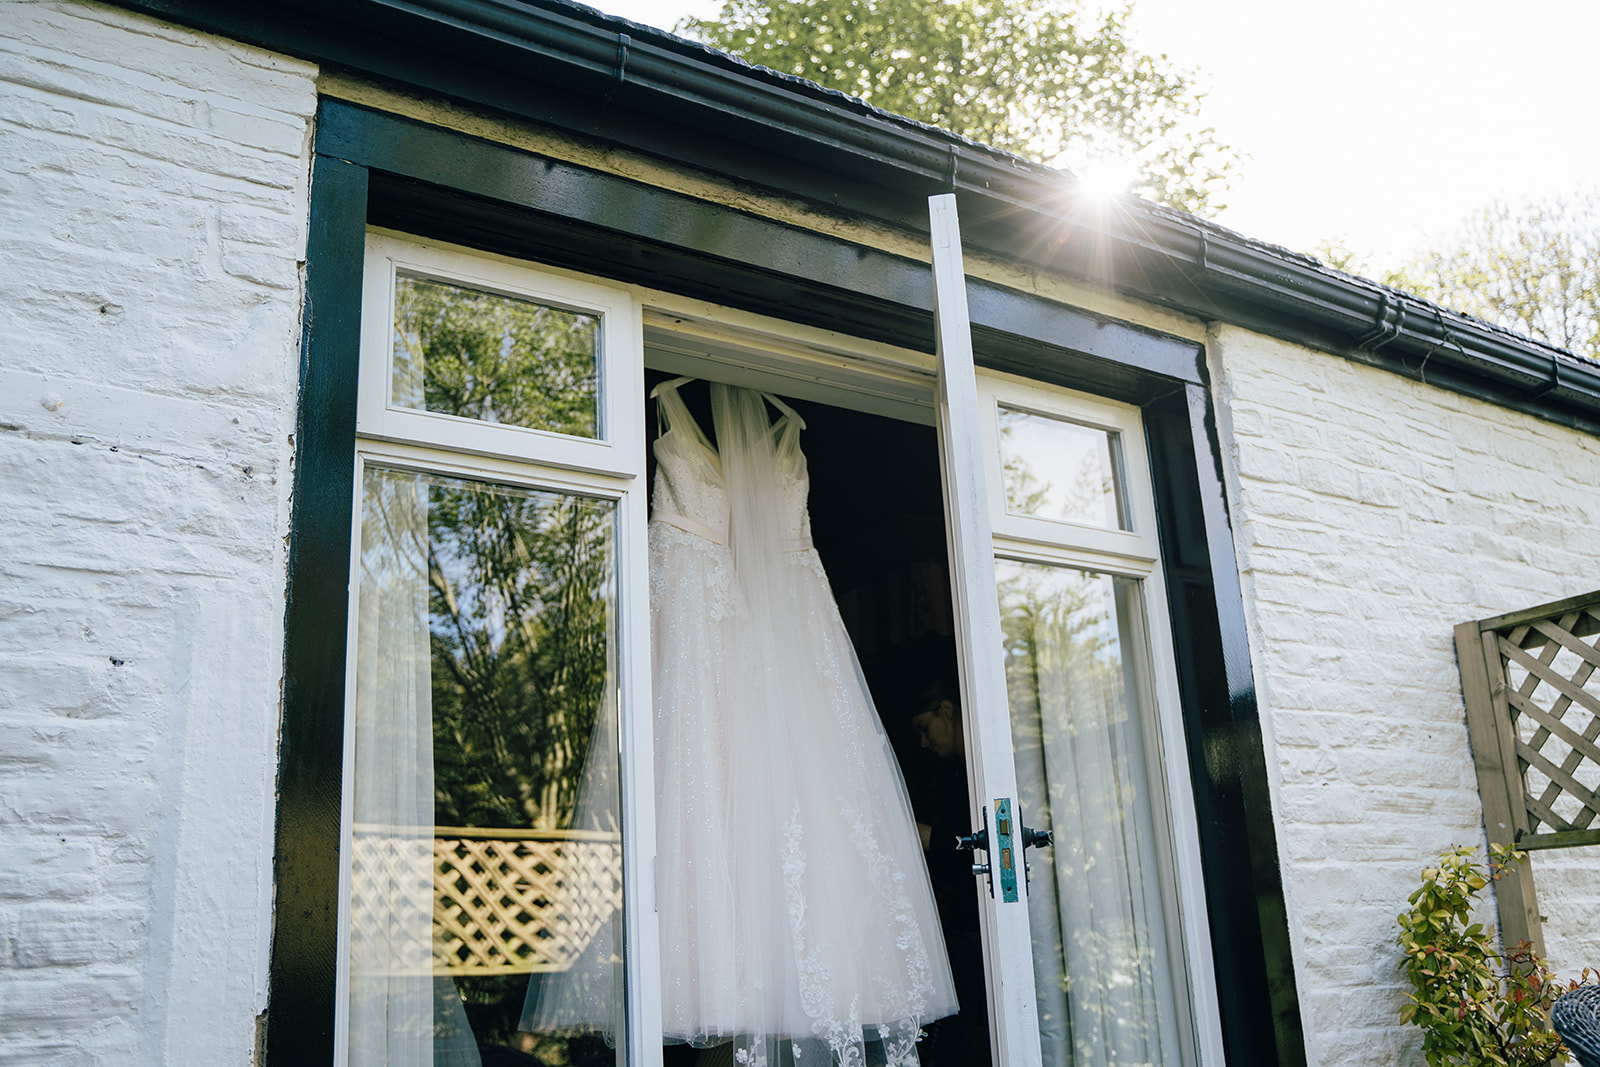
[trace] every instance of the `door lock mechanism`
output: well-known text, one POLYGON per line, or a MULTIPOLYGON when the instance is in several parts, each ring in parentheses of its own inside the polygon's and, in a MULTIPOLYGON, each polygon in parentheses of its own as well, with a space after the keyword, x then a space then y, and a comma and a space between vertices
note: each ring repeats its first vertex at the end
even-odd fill
POLYGON ((956 837, 957 850, 982 851, 988 856, 985 862, 974 862, 971 869, 974 876, 986 876, 990 895, 994 896, 994 875, 999 874, 1002 901, 1014 902, 1019 899, 1017 881, 1017 854, 1029 847, 1039 847, 1053 843, 1052 830, 1036 830, 1013 822, 1013 802, 1009 797, 995 800, 996 822, 996 839, 992 848, 987 805, 983 808, 984 827, 974 832, 956 837))

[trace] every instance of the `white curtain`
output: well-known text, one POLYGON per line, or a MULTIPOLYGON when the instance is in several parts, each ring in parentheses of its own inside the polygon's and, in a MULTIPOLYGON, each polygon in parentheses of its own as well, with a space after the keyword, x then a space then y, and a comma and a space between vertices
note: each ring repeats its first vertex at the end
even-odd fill
MULTIPOLYGON (((603 861, 621 848, 619 760, 616 688, 607 683, 587 750, 578 800, 567 830, 574 831, 562 853, 555 914, 568 918, 597 914, 603 916, 591 937, 564 969, 531 974, 519 1026, 520 1030, 568 1036, 591 1032, 600 1034, 614 1048, 623 1022, 625 968, 621 965, 624 939, 620 867, 603 861)), ((614 646, 607 642, 608 680, 615 678, 614 646)))
POLYGON ((448 976, 434 977, 433 884, 434 794, 428 596, 427 484, 424 476, 369 468, 364 481, 356 669, 354 791, 352 813, 349 1063, 354 1067, 479 1067, 480 1059, 454 983, 448 976))
POLYGON ((1135 585, 1070 569, 1000 561, 998 568, 1007 633, 1008 672, 1023 823, 1054 829, 1054 846, 1031 851, 1029 898, 1044 1062, 1055 1067, 1106 1067, 1177 1062, 1178 1051, 1173 984, 1161 890, 1152 791, 1146 770, 1134 668, 1126 655, 1136 614, 1135 585))

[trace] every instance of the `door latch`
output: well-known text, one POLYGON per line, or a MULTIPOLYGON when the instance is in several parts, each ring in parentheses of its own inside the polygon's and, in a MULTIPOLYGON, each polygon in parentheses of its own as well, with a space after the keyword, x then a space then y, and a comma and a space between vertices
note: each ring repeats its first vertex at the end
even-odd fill
POLYGON ((1000 900, 1008 902, 1016 902, 1016 836, 1011 819, 1011 797, 1002 797, 995 801, 994 843, 990 846, 989 828, 989 805, 984 805, 984 823, 981 830, 955 838, 955 848, 986 853, 986 861, 973 863, 973 875, 983 875, 989 885, 989 896, 995 895, 995 875, 1000 875, 1000 900))
MULTIPOLYGON (((974 832, 956 837, 956 849, 970 852, 981 851, 987 854, 990 848, 987 805, 982 811, 983 826, 974 832)), ((991 897, 993 895, 992 864, 986 858, 985 862, 973 862, 971 869, 974 876, 985 876, 991 897)))
POLYGON ((984 827, 970 834, 956 838, 956 847, 961 850, 986 852, 986 862, 973 862, 972 873, 986 877, 991 897, 995 896, 994 887, 995 874, 999 876, 1002 902, 1015 902, 1019 899, 1017 881, 1017 840, 1019 835, 1025 847, 1049 842, 1050 831, 1040 831, 1020 826, 1020 835, 1015 830, 1013 816, 1013 802, 1011 798, 997 798, 994 803, 996 816, 992 848, 987 804, 982 811, 984 827))

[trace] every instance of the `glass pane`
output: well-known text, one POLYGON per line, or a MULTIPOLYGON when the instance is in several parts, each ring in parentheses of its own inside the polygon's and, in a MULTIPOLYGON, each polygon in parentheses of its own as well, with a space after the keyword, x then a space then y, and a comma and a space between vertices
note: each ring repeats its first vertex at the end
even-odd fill
POLYGON ((614 506, 605 501, 369 467, 363 487, 358 625, 351 901, 350 1064, 481 1064, 531 1056, 547 1064, 609 1062, 622 1018, 621 839, 617 729, 613 557, 614 506))
POLYGON ((1138 583, 1066 568, 999 560, 997 572, 1022 822, 1054 831, 1054 845, 1028 850, 1030 919, 1044 1064, 1081 1066, 1180 1063, 1173 970, 1161 886, 1154 801, 1147 773, 1135 665, 1138 583))
POLYGON ((396 276, 391 402, 394 406, 452 415, 489 423, 533 428, 587 438, 598 436, 599 317, 402 273, 396 276))
POLYGON ((1066 521, 1110 529, 1127 529, 1118 474, 1115 468, 1114 433, 1003 406, 999 410, 1000 443, 1006 507, 1010 512, 1066 521))

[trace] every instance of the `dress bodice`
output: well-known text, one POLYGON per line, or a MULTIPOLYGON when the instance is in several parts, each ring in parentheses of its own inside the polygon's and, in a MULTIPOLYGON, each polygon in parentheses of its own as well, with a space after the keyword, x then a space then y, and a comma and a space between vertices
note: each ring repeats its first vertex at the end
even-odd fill
MULTIPOLYGON (((660 385, 654 392, 663 431, 652 445, 657 466, 652 492, 653 518, 722 544, 729 544, 729 504, 719 456, 676 392, 684 378, 660 385)), ((796 550, 812 546, 808 510, 809 481, 805 457, 799 446, 799 432, 804 425, 796 413, 776 397, 766 396, 783 413, 771 426, 779 472, 778 501, 780 530, 796 550)))
POLYGON ((709 446, 681 427, 676 426, 656 439, 653 447, 657 465, 652 495, 654 518, 725 544, 728 538, 729 505, 716 457, 709 446))

